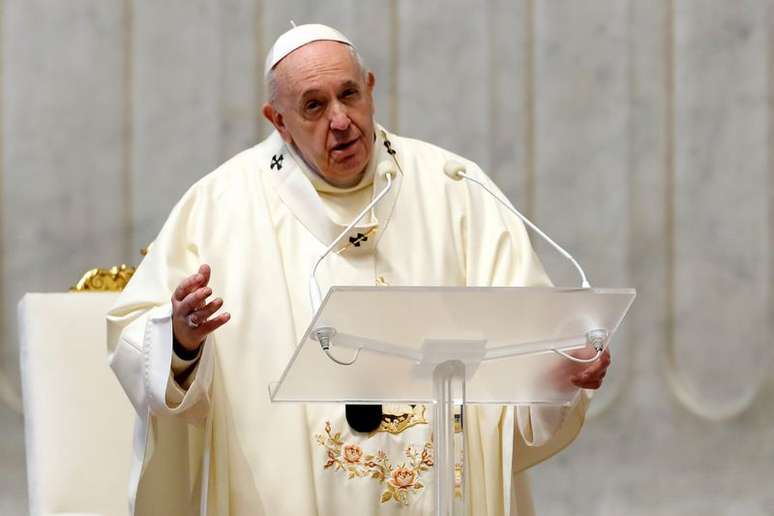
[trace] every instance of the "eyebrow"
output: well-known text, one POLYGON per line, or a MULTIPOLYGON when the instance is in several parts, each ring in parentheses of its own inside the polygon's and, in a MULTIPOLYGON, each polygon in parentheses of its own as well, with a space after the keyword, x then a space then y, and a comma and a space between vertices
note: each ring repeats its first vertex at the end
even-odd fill
MULTIPOLYGON (((311 88, 303 92, 300 97, 300 101, 302 102, 317 94, 322 90, 319 88, 311 88)), ((359 90, 360 86, 357 82, 350 79, 341 84, 340 87, 342 89, 351 88, 355 88, 359 90)))
POLYGON ((320 89, 316 88, 306 90, 301 94, 300 99, 302 101, 320 92, 320 89))
POLYGON ((355 81, 351 80, 348 80, 343 83, 342 88, 355 88, 359 89, 360 85, 355 81))

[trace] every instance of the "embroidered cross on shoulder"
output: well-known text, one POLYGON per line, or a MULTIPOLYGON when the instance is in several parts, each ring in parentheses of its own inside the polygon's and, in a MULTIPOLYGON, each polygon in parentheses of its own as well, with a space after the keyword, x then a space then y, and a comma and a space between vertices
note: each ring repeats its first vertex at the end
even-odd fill
POLYGON ((274 170, 275 166, 278 171, 282 169, 282 163, 284 159, 284 155, 280 153, 279 157, 278 155, 273 155, 271 163, 269 168, 274 170))
POLYGON ((367 236, 363 234, 358 232, 356 237, 349 237, 349 242, 355 247, 360 247, 360 246, 362 242, 366 242, 368 240, 367 236))
POLYGON ((396 154, 396 151, 392 148, 392 144, 389 140, 385 139, 383 143, 387 150, 387 153, 391 155, 392 156, 396 154))

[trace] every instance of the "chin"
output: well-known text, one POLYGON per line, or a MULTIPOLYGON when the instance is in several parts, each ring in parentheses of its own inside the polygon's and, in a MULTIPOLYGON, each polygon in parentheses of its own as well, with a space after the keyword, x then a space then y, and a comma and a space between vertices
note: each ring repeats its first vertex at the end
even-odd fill
POLYGON ((363 174, 368 163, 367 160, 365 161, 358 160, 357 163, 350 166, 341 166, 323 175, 323 178, 330 183, 336 185, 344 187, 352 186, 359 181, 363 174))
POLYGON ((332 184, 343 187, 349 187, 354 185, 360 180, 364 167, 360 168, 353 168, 350 170, 346 169, 333 171, 325 176, 323 176, 326 180, 332 184))

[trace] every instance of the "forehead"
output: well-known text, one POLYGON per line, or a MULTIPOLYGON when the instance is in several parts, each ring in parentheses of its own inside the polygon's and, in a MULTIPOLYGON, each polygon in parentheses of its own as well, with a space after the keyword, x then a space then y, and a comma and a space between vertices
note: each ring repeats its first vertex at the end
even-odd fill
POLYGON ((275 72, 280 82, 280 86, 290 93, 301 95, 307 91, 327 88, 350 82, 359 82, 363 79, 358 64, 349 47, 345 44, 332 41, 314 41, 295 50, 278 63, 275 72))

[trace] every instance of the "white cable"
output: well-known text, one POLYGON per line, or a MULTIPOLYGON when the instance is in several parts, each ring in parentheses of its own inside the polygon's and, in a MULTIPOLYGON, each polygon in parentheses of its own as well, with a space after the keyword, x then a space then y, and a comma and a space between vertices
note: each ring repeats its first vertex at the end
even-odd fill
POLYGON ((362 346, 357 347, 354 355, 351 360, 347 361, 339 360, 330 353, 330 349, 332 345, 332 340, 336 333, 335 328, 329 327, 321 327, 312 332, 311 337, 319 342, 322 350, 332 361, 340 365, 347 366, 354 364, 358 357, 362 348, 362 346))
POLYGON ((573 356, 558 349, 551 349, 556 353, 564 357, 565 358, 577 363, 586 364, 592 363, 598 360, 604 351, 605 350, 598 350, 593 358, 587 359, 581 359, 573 356))
POLYGON ((338 359, 331 354, 329 348, 323 348, 324 353, 334 362, 340 365, 347 366, 354 364, 357 359, 362 348, 357 348, 355 354, 351 360, 347 362, 338 359))
POLYGON ((443 171, 452 179, 457 181, 464 178, 477 184, 497 200, 500 204, 520 218, 524 223, 551 245, 574 265, 581 277, 581 288, 590 288, 590 285, 583 270, 575 259, 564 249, 556 243, 534 224, 506 201, 502 199, 482 182, 467 174, 465 166, 458 162, 451 160, 446 163, 443 171))
POLYGON ((581 288, 590 288, 590 285, 583 270, 575 259, 564 249, 556 243, 528 219, 517 210, 503 200, 493 192, 482 182, 462 172, 461 175, 465 178, 476 183, 489 193, 502 205, 516 215, 535 232, 539 234, 542 238, 554 247, 558 252, 571 261, 581 276, 581 288))
POLYGON ((609 342, 609 335, 607 331, 603 329, 595 329, 586 333, 586 337, 587 345, 593 346, 596 351, 595 356, 589 359, 582 359, 571 355, 559 349, 553 348, 551 350, 565 358, 574 362, 582 364, 589 364, 597 361, 606 350, 609 342))
POLYGON ((310 274, 309 287, 310 300, 313 313, 316 313, 321 303, 322 299, 320 288, 316 278, 317 269, 322 261, 333 249, 370 210, 385 196, 392 186, 392 177, 395 173, 393 166, 389 161, 384 161, 379 164, 377 173, 384 176, 387 182, 386 186, 358 215, 339 235, 325 250, 315 263, 310 274))

